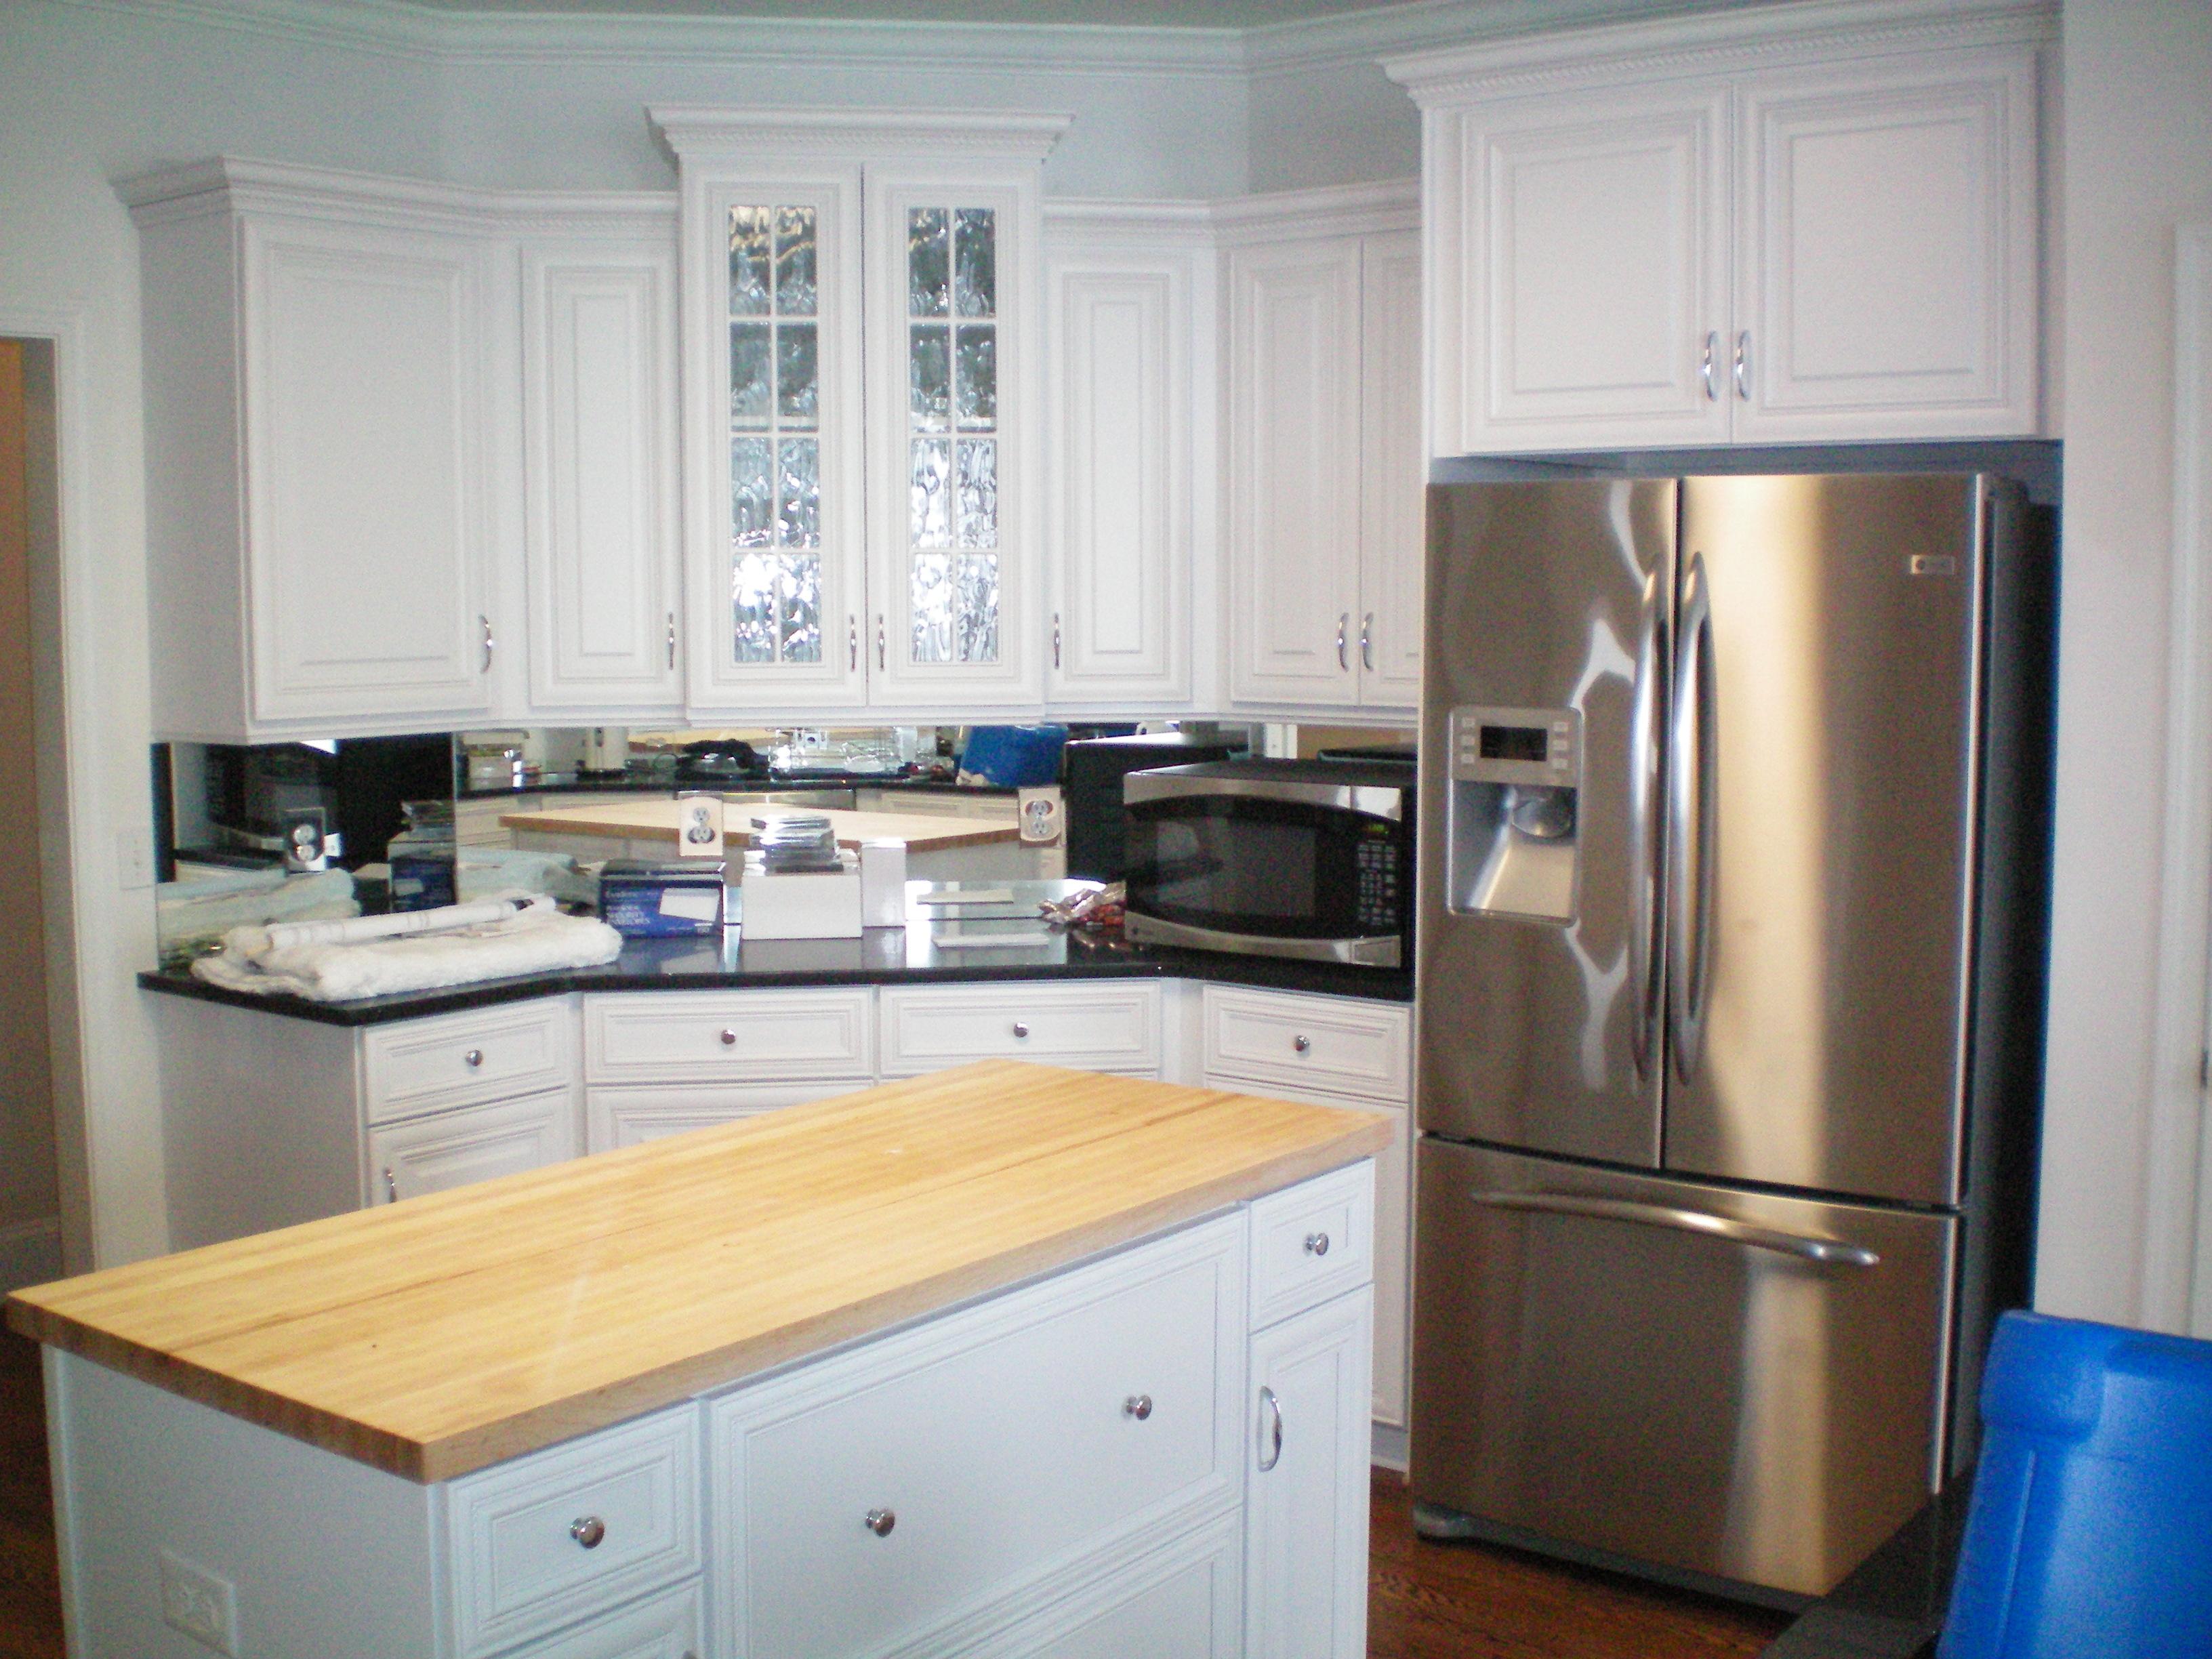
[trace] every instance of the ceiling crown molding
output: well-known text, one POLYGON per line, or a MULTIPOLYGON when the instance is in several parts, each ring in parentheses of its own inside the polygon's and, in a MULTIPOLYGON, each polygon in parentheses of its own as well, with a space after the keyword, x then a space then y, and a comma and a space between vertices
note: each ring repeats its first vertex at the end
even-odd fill
POLYGON ((647 123, 675 156, 771 154, 856 159, 954 155, 1040 164, 1074 121, 1071 114, 1017 111, 934 113, 908 109, 754 108, 693 105, 665 105, 647 109, 647 123))

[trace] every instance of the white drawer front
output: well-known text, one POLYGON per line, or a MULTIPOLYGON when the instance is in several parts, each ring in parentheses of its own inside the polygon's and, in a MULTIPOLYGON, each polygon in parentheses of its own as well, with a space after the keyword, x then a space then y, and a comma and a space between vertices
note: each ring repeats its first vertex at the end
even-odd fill
POLYGON ((1160 987, 1150 982, 1010 981, 945 986, 888 988, 880 994, 883 1076, 909 1076, 982 1059, 1013 1058, 1103 1072, 1157 1073, 1160 1061, 1160 987))
POLYGON ((1250 1209, 1252 1233, 1252 1319, 1255 1329, 1370 1281, 1374 1270, 1374 1165, 1364 1161, 1255 1201, 1250 1209))
POLYGON ((468 1659, 594 1613, 624 1598, 696 1572, 702 1562, 697 1483, 698 1409, 688 1403, 631 1424, 464 1477, 451 1485, 447 1530, 453 1570, 454 1650, 468 1659))
POLYGON ((565 1161, 580 1155, 578 1103, 574 1086, 565 1086, 540 1094, 471 1106, 379 1127, 369 1133, 367 1204, 374 1206, 565 1161))
POLYGON ((571 998, 554 997, 368 1028, 362 1037, 365 1121, 374 1123, 536 1091, 574 1080, 576 1069, 574 1027, 571 998))
POLYGON ((611 1150, 700 1128, 735 1122, 761 1113, 866 1088, 872 1080, 864 1078, 795 1083, 592 1087, 586 1094, 586 1147, 592 1153, 611 1150))
POLYGON ((1411 1092, 1410 1014, 1406 1006, 1347 998, 1207 986, 1204 994, 1205 1072, 1254 1084, 1272 1083, 1329 1090, 1394 1104, 1407 1103, 1411 1092))
POLYGON ((695 1579, 674 1592, 658 1596, 532 1646, 520 1659, 697 1659, 704 1650, 701 1582, 695 1579))
POLYGON ((962 1650, 962 1659, 1235 1659, 1243 1653, 1243 1527, 1242 1511, 1233 1511, 1158 1543, 1133 1560, 1118 1554, 1089 1584, 1071 1593, 1060 1585, 1049 1606, 973 1650, 962 1650))
POLYGON ((744 1659, 821 1659, 939 1647, 938 1635, 1095 1552, 1152 1537, 1178 1517, 1232 1505, 1240 1489, 1244 1255, 1239 1214, 1021 1291, 799 1375, 729 1395, 709 1407, 718 1535, 730 1542, 723 1605, 736 1610, 732 1651, 744 1659))
POLYGON ((871 991, 857 989, 672 992, 587 994, 583 1000, 585 1075, 588 1082, 700 1082, 867 1078, 874 1073, 871 991))

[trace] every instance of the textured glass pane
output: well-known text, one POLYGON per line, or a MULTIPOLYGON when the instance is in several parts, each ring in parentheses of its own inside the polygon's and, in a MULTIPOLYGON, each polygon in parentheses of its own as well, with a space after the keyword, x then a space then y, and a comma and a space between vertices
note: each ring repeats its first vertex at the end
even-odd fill
POLYGON ((995 324, 964 325, 957 329, 957 381, 958 424, 963 429, 988 429, 996 424, 995 324))
POLYGON ((736 206, 730 210, 729 286, 729 309, 732 315, 763 315, 769 312, 769 234, 770 210, 764 207, 736 206))
POLYGON ((957 210, 956 299, 957 313, 963 317, 985 317, 995 315, 995 211, 988 209, 963 209, 957 210))
POLYGON ((782 439, 779 443, 777 544, 786 547, 817 547, 820 544, 819 443, 815 438, 782 439))
POLYGON ((813 316, 817 306, 816 214, 811 208, 780 207, 775 212, 775 277, 777 313, 785 316, 813 316))
POLYGON ((916 663, 940 663, 952 661, 954 637, 951 557, 946 554, 918 554, 913 560, 911 600, 913 621, 912 655, 916 663))
POLYGON ((948 216, 945 209, 930 208, 908 210, 908 238, 909 315, 926 317, 945 316, 949 307, 948 216))
POLYGON ((764 428, 768 422, 770 405, 769 324, 732 322, 730 325, 731 392, 731 422, 735 426, 751 428, 764 428))
POLYGON ((951 546, 950 516, 950 446, 945 439, 915 439, 912 448, 910 545, 916 548, 944 548, 951 546))
POLYGON ((737 663, 774 662, 776 659, 778 593, 781 561, 773 555, 762 552, 740 552, 734 560, 732 659, 737 663))
POLYGON ((818 386, 817 356, 817 325, 811 323, 781 323, 776 329, 776 410, 779 426, 811 428, 818 423, 818 386))
POLYGON ((998 661, 999 562, 995 554, 962 556, 957 561, 955 602, 955 642, 957 659, 961 661, 990 663, 998 661))
POLYGON ((732 441, 732 533, 733 544, 740 549, 769 546, 772 539, 772 502, 769 441, 763 438, 746 437, 732 441))
POLYGON ((784 660, 798 662, 818 662, 822 659, 821 599, 821 560, 817 556, 785 555, 781 561, 785 574, 785 598, 782 623, 784 660))
POLYGON ((951 367, 949 361, 950 330, 943 325, 916 325, 911 328, 910 364, 911 412, 914 427, 924 430, 943 430, 949 423, 951 367))
POLYGON ((957 447, 957 543, 962 548, 994 549, 998 545, 998 505, 995 466, 996 447, 994 441, 963 441, 957 447))

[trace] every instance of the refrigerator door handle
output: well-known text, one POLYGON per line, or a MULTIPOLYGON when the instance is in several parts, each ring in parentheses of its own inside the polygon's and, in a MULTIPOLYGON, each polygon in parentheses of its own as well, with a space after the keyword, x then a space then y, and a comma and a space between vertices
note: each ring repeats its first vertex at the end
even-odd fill
POLYGON ((1646 580, 1639 623, 1631 743, 1631 806, 1630 821, 1631 915, 1628 935, 1632 994, 1632 1053, 1638 1078, 1648 1078, 1653 1067, 1653 1030, 1660 1016, 1661 966, 1659 891, 1665 878, 1664 838, 1659 832, 1658 816, 1663 794, 1660 732, 1665 715, 1666 652, 1661 573, 1656 569, 1646 580))
POLYGON ((1692 552, 1686 574, 1676 649, 1669 771, 1671 782, 1668 839, 1669 969, 1667 977, 1670 1034, 1676 1076, 1686 1084, 1694 1079, 1699 1065, 1709 978, 1715 843, 1715 723, 1710 596, 1703 559, 1692 552))
POLYGON ((1470 1194, 1475 1203, 1496 1208, 1615 1221, 1692 1233, 1801 1259, 1820 1266, 1869 1268, 1878 1266, 1881 1257, 1871 1249, 1844 1241, 1792 1232, 1698 1211, 1631 1200, 1571 1194, 1478 1190, 1470 1194))

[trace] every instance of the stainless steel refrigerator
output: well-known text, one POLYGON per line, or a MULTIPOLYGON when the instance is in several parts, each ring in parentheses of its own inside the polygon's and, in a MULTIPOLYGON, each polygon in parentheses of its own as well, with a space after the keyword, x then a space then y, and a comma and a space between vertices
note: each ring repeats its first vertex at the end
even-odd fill
POLYGON ((1431 489, 1418 950, 1419 1127, 1411 1478, 1424 1531, 1480 1534, 1784 1597, 1824 1594, 1972 1455, 1972 1398, 1993 1311, 2024 1294, 2044 953, 2051 562, 2039 515, 2014 486, 1988 476, 1892 475, 1607 478, 1431 489))

